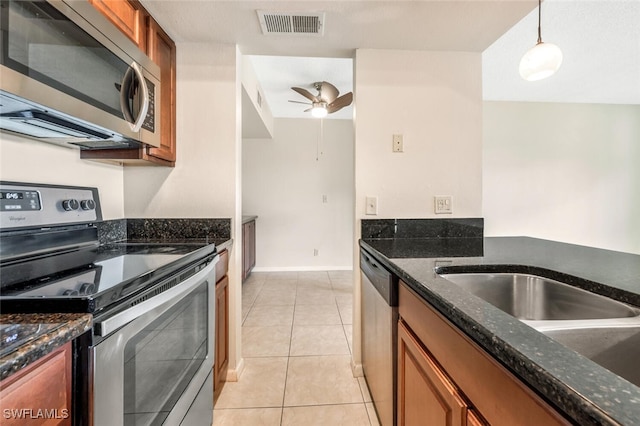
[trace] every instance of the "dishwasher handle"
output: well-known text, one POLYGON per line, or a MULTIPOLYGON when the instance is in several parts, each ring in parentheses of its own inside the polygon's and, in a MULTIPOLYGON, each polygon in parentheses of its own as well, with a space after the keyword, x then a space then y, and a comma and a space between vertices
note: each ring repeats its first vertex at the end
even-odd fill
POLYGON ((376 290, 385 300, 389 306, 398 306, 398 277, 389 271, 382 265, 375 260, 372 255, 362 249, 360 252, 360 266, 363 276, 363 278, 366 277, 376 290))

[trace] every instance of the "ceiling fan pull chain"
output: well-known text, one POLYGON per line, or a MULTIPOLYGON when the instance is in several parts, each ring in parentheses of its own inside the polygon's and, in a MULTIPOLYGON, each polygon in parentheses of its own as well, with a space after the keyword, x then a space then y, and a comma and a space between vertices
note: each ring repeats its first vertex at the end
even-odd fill
POLYGON ((321 143, 323 140, 323 125, 324 119, 321 118, 319 121, 320 121, 320 131, 317 139, 316 152, 316 161, 320 161, 319 160, 320 155, 322 155, 322 152, 320 148, 321 143))

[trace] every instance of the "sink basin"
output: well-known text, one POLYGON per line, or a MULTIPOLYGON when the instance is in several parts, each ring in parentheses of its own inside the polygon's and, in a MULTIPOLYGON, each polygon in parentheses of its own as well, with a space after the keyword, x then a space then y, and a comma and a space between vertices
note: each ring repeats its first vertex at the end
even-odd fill
POLYGON ((488 302, 507 313, 521 320, 528 321, 555 320, 581 320, 635 317, 640 314, 640 310, 618 301, 569 285, 550 279, 534 275, 515 273, 456 273, 452 274, 440 274, 441 277, 446 279, 488 302))
POLYGON ((640 387, 640 370, 637 365, 640 358, 640 323, 634 326, 622 326, 598 327, 578 329, 565 329, 544 331, 542 332, 556 341, 590 359, 605 368, 640 387))

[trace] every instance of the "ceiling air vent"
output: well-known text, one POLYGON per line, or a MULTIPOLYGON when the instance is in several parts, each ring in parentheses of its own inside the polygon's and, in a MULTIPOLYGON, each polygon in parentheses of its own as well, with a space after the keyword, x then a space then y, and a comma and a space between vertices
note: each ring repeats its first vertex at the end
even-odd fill
POLYGON ((257 11, 263 34, 297 34, 322 36, 324 29, 324 12, 314 13, 306 13, 302 14, 298 13, 268 12, 264 11, 257 11))

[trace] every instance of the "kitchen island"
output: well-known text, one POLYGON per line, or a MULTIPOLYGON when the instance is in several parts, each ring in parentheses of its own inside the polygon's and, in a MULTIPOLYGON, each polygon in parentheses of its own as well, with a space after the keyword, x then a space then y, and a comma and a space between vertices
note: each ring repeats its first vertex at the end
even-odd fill
POLYGON ((640 307, 640 256, 525 237, 477 238, 372 238, 361 240, 360 245, 407 284, 409 288, 508 370, 572 422, 583 425, 592 424, 637 424, 640 420, 640 388, 459 287, 439 276, 436 272, 516 272, 542 275, 640 307))

